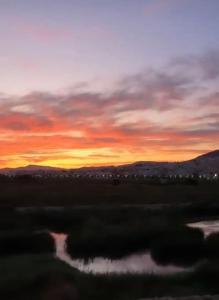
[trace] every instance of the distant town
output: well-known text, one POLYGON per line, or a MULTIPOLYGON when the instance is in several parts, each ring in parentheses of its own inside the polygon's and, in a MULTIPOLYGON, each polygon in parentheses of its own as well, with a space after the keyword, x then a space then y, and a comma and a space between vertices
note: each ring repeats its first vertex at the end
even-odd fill
POLYGON ((115 184, 119 184, 120 182, 131 181, 158 183, 164 184, 173 182, 191 183, 191 184, 203 181, 214 181, 219 179, 219 149, 205 154, 191 160, 182 162, 137 162, 129 165, 98 167, 88 167, 77 169, 65 169, 49 167, 37 166, 33 165, 14 169, 4 169, 0 170, 1 180, 8 179, 47 179, 54 179, 102 181, 107 181, 112 182, 115 184))

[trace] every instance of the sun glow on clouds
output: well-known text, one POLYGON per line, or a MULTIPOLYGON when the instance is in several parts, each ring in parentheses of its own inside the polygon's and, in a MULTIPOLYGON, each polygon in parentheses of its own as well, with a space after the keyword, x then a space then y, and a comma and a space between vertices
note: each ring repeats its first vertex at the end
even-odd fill
POLYGON ((219 92, 217 88, 219 81, 219 72, 215 71, 213 59, 217 65, 219 58, 219 50, 218 55, 204 54, 202 58, 192 57, 176 60, 168 65, 165 71, 153 70, 142 72, 122 79, 110 93, 81 92, 77 90, 61 94, 36 92, 21 96, 0 95, 0 161, 1 167, 13 167, 30 164, 46 165, 70 168, 75 167, 95 165, 116 165, 142 160, 172 161, 189 159, 199 154, 219 147, 219 92), (193 76, 196 71, 199 76, 193 76), (188 71, 192 66, 192 72, 188 71), (206 88, 206 82, 210 83, 206 88))

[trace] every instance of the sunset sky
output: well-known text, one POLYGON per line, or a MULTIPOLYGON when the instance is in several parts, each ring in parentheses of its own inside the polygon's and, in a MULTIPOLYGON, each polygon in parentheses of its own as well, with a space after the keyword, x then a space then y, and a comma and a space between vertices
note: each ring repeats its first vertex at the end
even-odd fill
POLYGON ((150 160, 165 161, 177 161, 189 159, 208 151, 219 149, 219 0, 0 0, 0 160, 0 168, 23 166, 31 164, 56 166, 69 168, 90 165, 108 165, 150 160))

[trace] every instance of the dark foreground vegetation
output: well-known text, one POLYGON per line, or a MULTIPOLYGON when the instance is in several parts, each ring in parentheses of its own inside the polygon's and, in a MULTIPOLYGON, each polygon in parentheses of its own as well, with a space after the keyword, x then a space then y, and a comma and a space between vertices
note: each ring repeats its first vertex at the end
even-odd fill
POLYGON ((195 271, 176 275, 162 276, 146 274, 144 275, 131 274, 121 275, 101 275, 83 274, 50 256, 46 255, 28 255, 26 256, 16 256, 8 258, 0 259, 0 298, 6 300, 93 300, 91 299, 100 300, 134 300, 148 297, 167 296, 183 296, 194 295, 215 294, 219 292, 218 288, 219 262, 215 261, 212 263, 206 263, 202 265, 195 271))
POLYGON ((159 222, 156 218, 152 221, 148 222, 146 219, 144 223, 138 222, 135 224, 128 224, 124 223, 116 226, 111 225, 105 226, 96 225, 85 227, 79 235, 76 235, 74 231, 68 235, 67 242, 67 250, 72 257, 87 258, 92 258, 98 256, 114 258, 118 258, 137 252, 150 251, 154 259, 160 264, 166 264, 187 265, 194 264, 205 256, 205 249, 204 236, 200 229, 196 229, 188 228, 183 225, 175 224, 169 220, 159 222))
POLYGON ((48 233, 35 233, 24 231, 26 232, 14 231, 7 232, 9 231, 5 232, 0 232, 0 256, 5 256, 21 254, 26 254, 49 253, 54 253, 55 251, 54 242, 53 240, 48 233))
POLYGON ((20 182, 0 184, 0 299, 9 300, 112 300, 136 300, 148 297, 159 296, 178 296, 212 294, 219 294, 218 280, 219 274, 219 234, 213 234, 205 240, 201 230, 185 227, 186 223, 204 220, 219 219, 219 189, 218 182, 194 185, 182 184, 168 185, 137 183, 123 183, 116 185, 105 183, 66 181, 27 182, 21 180, 20 182), (68 233, 67 249, 72 257, 89 258, 100 256, 119 258, 136 252, 149 251, 156 262, 162 265, 174 264, 180 266, 195 266, 194 271, 164 276, 148 274, 98 275, 82 273, 54 258, 54 242, 48 232, 50 231, 68 233))
POLYGON ((152 257, 157 264, 162 265, 173 265, 185 267, 192 266, 205 260, 210 260, 219 259, 219 234, 217 233, 209 235, 206 240, 202 231, 198 229, 189 228, 184 225, 177 225, 172 223, 171 225, 161 226, 152 226, 144 228, 139 226, 123 229, 109 228, 105 230, 90 228, 78 235, 74 233, 69 233, 67 240, 67 252, 74 258, 80 258, 91 259, 95 257, 105 257, 113 259, 121 258, 128 255, 138 252, 150 252, 152 257))
POLYGON ((133 205, 138 204, 172 204, 177 202, 182 204, 197 201, 214 201, 219 198, 219 180, 210 182, 206 181, 193 184, 188 182, 169 184, 162 184, 156 181, 148 182, 143 180, 137 181, 117 182, 116 184, 112 181, 94 181, 75 179, 58 179, 54 178, 48 179, 40 179, 36 180, 31 178, 26 178, 26 176, 12 180, 2 180, 0 177, 0 206, 60 206, 91 205, 108 205, 129 204, 133 205))

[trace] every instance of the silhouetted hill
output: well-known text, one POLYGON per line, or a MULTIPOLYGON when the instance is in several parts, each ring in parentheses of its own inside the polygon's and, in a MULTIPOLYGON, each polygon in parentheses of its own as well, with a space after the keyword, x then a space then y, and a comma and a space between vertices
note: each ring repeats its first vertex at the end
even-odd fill
POLYGON ((151 161, 145 162, 143 161, 125 165, 118 166, 92 167, 88 167, 76 169, 67 169, 57 168, 45 166, 31 165, 23 167, 11 169, 1 169, 0 174, 11 175, 38 175, 42 176, 51 175, 71 175, 75 174, 88 175, 102 175, 112 173, 114 174, 131 175, 135 174, 140 175, 156 176, 177 175, 193 175, 204 174, 211 175, 219 172, 219 149, 211 152, 201 155, 193 159, 187 161, 179 162, 159 162, 151 161))

